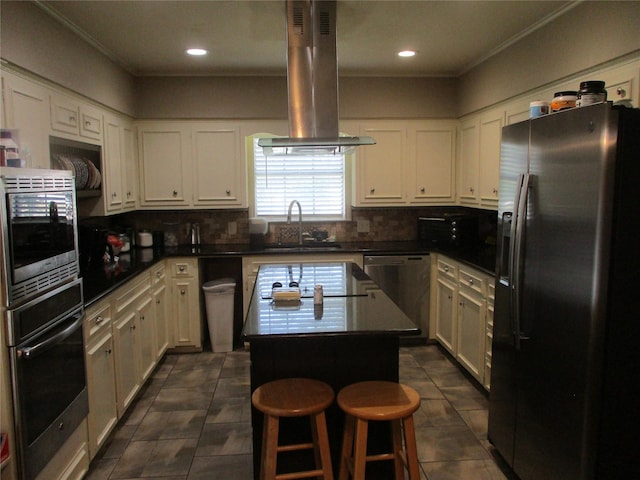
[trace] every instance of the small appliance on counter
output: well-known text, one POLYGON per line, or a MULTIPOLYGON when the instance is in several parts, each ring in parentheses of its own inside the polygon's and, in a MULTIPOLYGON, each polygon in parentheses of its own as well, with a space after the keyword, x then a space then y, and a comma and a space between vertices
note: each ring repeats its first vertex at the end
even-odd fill
POLYGON ((418 232, 418 242, 425 247, 453 248, 475 246, 478 242, 479 220, 478 215, 470 213, 445 213, 440 215, 427 217, 419 217, 417 230, 418 232))
POLYGON ((137 239, 136 246, 140 248, 148 248, 153 247, 153 238, 152 233, 147 230, 139 230, 137 233, 137 239))
POLYGON ((268 231, 268 222, 261 218, 254 217, 249 219, 249 224, 250 244, 251 248, 256 249, 260 249, 264 247, 265 240, 265 236, 268 231))

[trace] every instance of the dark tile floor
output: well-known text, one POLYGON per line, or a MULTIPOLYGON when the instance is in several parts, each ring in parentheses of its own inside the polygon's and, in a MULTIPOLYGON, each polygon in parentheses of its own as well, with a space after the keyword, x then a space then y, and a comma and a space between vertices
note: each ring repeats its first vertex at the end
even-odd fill
MULTIPOLYGON (((120 423, 94 461, 85 480, 236 480, 252 480, 252 455, 250 413, 249 353, 244 350, 228 353, 205 352, 198 354, 167 355, 147 384, 143 392, 120 423)), ((422 399, 421 407, 415 415, 417 445, 423 480, 498 480, 507 479, 492 456, 486 434, 488 401, 486 397, 436 345, 401 347, 400 358, 400 380, 418 390, 422 399)))

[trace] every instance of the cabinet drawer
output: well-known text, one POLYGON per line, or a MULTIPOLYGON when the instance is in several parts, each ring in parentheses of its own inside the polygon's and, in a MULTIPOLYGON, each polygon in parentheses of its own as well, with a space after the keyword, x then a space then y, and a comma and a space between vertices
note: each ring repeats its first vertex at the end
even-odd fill
POLYGON ((125 286, 114 293, 114 308, 117 315, 136 302, 144 295, 148 294, 151 288, 149 274, 147 272, 140 275, 136 278, 132 280, 125 286))
POLYGON ((173 276, 178 277, 193 277, 197 271, 197 265, 192 262, 188 261, 176 261, 173 266, 173 276))
POLYGON ((86 325, 85 336, 88 341, 96 336, 103 331, 111 327, 112 313, 111 305, 107 300, 87 309, 86 314, 85 327, 86 325))
POLYGON ((79 105, 71 100, 63 97, 52 96, 50 99, 51 111, 51 129, 59 131, 74 134, 78 134, 79 126, 79 105))
POLYGON ((438 259, 437 264, 438 274, 441 276, 446 277, 454 281, 457 279, 457 266, 450 262, 445 261, 441 259, 438 259))
POLYGON ((459 270, 459 279, 460 285, 469 288, 474 291, 480 294, 484 294, 486 287, 484 278, 464 270, 459 270))
POLYGON ((153 267, 151 273, 151 279, 152 285, 155 285, 164 281, 166 273, 165 272, 165 267, 164 263, 161 264, 153 267))
POLYGON ((98 140, 102 138, 102 114, 97 110, 80 106, 80 135, 86 137, 98 140))

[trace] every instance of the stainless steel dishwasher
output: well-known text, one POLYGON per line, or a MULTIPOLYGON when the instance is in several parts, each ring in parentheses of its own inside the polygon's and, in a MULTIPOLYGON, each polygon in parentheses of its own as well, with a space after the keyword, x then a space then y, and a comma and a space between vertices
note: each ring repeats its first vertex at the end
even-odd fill
MULTIPOLYGON (((425 342, 429 337, 429 308, 430 286, 430 258, 428 253, 421 255, 372 255, 364 257, 364 267, 367 274, 400 308, 421 330, 421 335, 415 338, 425 342)), ((404 340, 410 340, 409 336, 404 340)))

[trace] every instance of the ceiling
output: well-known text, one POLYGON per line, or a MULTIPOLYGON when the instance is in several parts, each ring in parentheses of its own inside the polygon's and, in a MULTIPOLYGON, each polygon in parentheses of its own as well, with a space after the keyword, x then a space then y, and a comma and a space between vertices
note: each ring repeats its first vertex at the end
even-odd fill
MULTIPOLYGON (((236 1, 210 0, 206 1, 172 0, 37 1, 42 8, 86 39, 133 75, 286 75, 286 21, 284 0, 236 1), (209 49, 206 57, 188 57, 183 50, 193 46, 209 49)), ((458 76, 559 15, 565 14, 579 2, 572 1, 465 1, 439 0, 386 1, 339 0, 337 6, 337 34, 338 66, 340 75, 359 76, 458 76), (399 58, 396 53, 405 49, 417 50, 413 58, 399 58)))

